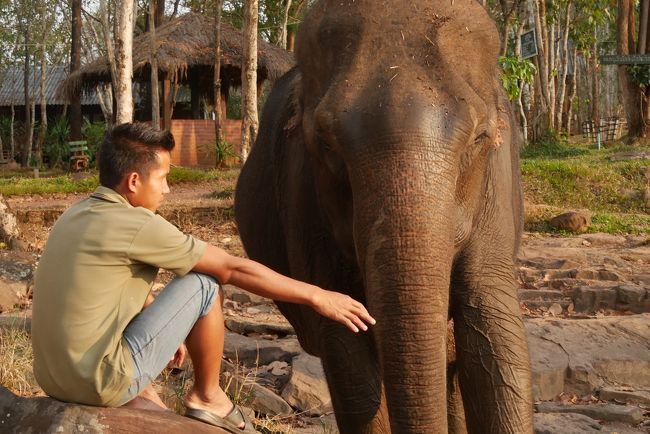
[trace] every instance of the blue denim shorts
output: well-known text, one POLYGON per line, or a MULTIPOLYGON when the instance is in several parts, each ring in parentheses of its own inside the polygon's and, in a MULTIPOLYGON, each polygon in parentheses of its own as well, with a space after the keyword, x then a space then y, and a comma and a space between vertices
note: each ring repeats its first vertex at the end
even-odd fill
POLYGON ((158 295, 153 302, 130 322, 123 334, 123 338, 133 357, 134 365, 134 377, 121 405, 133 399, 159 375, 184 341, 199 318, 205 315, 211 310, 219 291, 219 284, 212 276, 191 272, 184 276, 172 280, 158 295))

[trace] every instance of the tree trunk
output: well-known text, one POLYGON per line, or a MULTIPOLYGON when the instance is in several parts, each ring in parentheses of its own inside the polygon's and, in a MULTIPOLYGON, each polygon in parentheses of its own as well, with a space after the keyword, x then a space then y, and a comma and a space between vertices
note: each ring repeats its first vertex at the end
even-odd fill
POLYGON ((637 50, 638 54, 646 54, 646 45, 648 34, 647 30, 648 24, 648 17, 649 7, 650 0, 640 0, 640 14, 639 18, 640 22, 639 27, 638 46, 637 50))
POLYGON ((12 159, 14 158, 15 154, 15 131, 14 127, 15 121, 15 107, 13 103, 11 105, 10 132, 10 150, 11 154, 10 155, 12 159))
POLYGON ((28 167, 32 144, 31 142, 29 131, 30 131, 32 122, 31 113, 29 78, 30 71, 29 52, 29 27, 26 21, 23 29, 24 33, 25 49, 24 58, 24 97, 25 119, 25 134, 24 141, 21 153, 21 160, 20 162, 22 167, 28 167))
MULTIPOLYGON (((600 72, 598 66, 598 56, 597 58, 598 48, 597 39, 594 39, 592 56, 590 60, 592 73, 592 112, 591 117, 594 123, 594 127, 597 135, 600 131, 600 72)), ((596 28, 594 28, 594 38, 596 37, 596 28)))
POLYGON ((98 99, 101 110, 105 120, 108 126, 111 126, 113 122, 113 114, 112 109, 113 103, 112 99, 111 84, 100 84, 95 87, 95 92, 98 99))
MULTIPOLYGON (((157 56, 156 25, 156 15, 157 9, 155 0, 150 0, 149 5, 149 16, 151 52, 151 57, 150 61, 151 69, 151 77, 150 81, 151 93, 151 106, 152 126, 160 129, 160 116, 159 93, 158 67, 157 56)), ((157 0, 158 1, 164 4, 164 0, 157 0)))
POLYGON ((111 94, 111 108, 112 118, 111 123, 114 123, 116 119, 116 111, 113 107, 117 104, 114 97, 116 93, 118 74, 113 42, 111 35, 111 27, 109 23, 109 8, 110 2, 107 3, 106 0, 100 0, 100 21, 101 21, 104 39, 107 55, 109 62, 111 74, 111 83, 112 87, 111 94))
MULTIPOLYGON (((81 0, 71 0, 72 14, 71 52, 70 71, 71 73, 77 70, 81 67, 81 38, 82 26, 81 11, 82 7, 81 0)), ((82 120, 81 105, 81 94, 75 96, 70 102, 70 140, 81 140, 82 136, 81 129, 82 120)))
POLYGON ((545 134, 550 129, 549 108, 549 77, 547 33, 545 7, 545 0, 534 0, 534 6, 535 25, 537 37, 537 42, 538 54, 535 58, 539 79, 535 81, 535 91, 536 110, 533 119, 533 125, 534 129, 533 134, 535 140, 539 139, 541 135, 545 134))
POLYGON ((240 156, 240 160, 242 164, 246 161, 252 144, 255 141, 258 127, 257 98, 257 34, 258 12, 258 0, 244 0, 244 50, 242 74, 242 96, 243 102, 242 106, 243 110, 242 125, 242 139, 240 156))
MULTIPOLYGON (((643 116, 641 110, 640 91, 639 87, 633 80, 626 65, 619 65, 618 70, 619 86, 628 124, 628 133, 630 141, 634 141, 639 138, 644 136, 644 127, 643 116)), ((635 44, 633 39, 635 23, 634 16, 634 4, 633 0, 618 0, 617 29, 617 53, 621 55, 628 55, 636 51, 634 49, 635 44)))
MULTIPOLYGON (((221 20, 222 16, 223 0, 214 0, 215 28, 214 64, 213 85, 213 95, 215 119, 215 142, 218 147, 224 140, 223 137, 223 120, 221 96, 221 76, 220 72, 221 66, 221 20)), ((214 165, 218 166, 221 162, 218 159, 218 155, 214 165)))
POLYGON ((118 3, 118 7, 116 11, 116 18, 117 32, 114 36, 115 40, 115 57, 117 77, 114 80, 115 85, 114 89, 117 106, 116 117, 116 124, 132 122, 133 116, 132 81, 133 72, 132 49, 134 22, 134 0, 125 0, 118 3))
POLYGON ((281 33, 278 41, 278 45, 285 49, 287 48, 288 21, 290 8, 291 8, 292 0, 285 0, 286 4, 285 5, 282 25, 281 26, 281 33))
POLYGON ((39 138, 36 145, 35 152, 38 167, 42 166, 42 150, 44 146, 47 133, 48 122, 47 119, 47 105, 45 89, 46 73, 46 52, 45 39, 43 42, 41 54, 41 65, 40 88, 40 113, 41 123, 39 133, 39 138))
POLYGON ((556 119, 555 123, 557 131, 562 129, 562 116, 564 112, 564 106, 568 71, 569 67, 569 52, 568 48, 569 32, 570 19, 571 1, 568 1, 566 7, 561 49, 562 49, 560 72, 562 72, 559 83, 557 102, 558 104, 556 112, 556 119))
POLYGON ((567 101, 567 113, 566 126, 568 134, 571 135, 572 133, 573 111, 573 101, 575 97, 577 90, 577 84, 579 76, 579 69, 577 66, 577 48, 573 46, 572 52, 572 56, 574 68, 573 75, 571 81, 571 86, 569 95, 567 101))

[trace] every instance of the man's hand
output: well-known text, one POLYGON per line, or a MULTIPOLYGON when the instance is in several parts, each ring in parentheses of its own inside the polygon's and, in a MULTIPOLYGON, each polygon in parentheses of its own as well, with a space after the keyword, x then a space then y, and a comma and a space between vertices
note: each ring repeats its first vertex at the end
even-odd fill
POLYGON ((174 355, 170 360, 170 361, 167 366, 168 368, 181 367, 185 359, 187 353, 187 349, 185 345, 186 344, 181 344, 181 345, 177 350, 174 355))
POLYGON ((376 323, 375 319, 369 314, 364 305, 349 296, 340 293, 321 289, 314 296, 312 308, 322 315, 328 318, 341 323, 357 334, 358 330, 368 331, 366 323, 372 325, 376 323))

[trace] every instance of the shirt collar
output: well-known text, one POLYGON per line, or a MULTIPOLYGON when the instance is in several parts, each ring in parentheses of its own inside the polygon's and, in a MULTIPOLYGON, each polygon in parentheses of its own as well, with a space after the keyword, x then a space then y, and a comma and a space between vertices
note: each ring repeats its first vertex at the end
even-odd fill
POLYGON ((118 203, 122 203, 130 207, 132 207, 128 200, 114 190, 104 186, 99 185, 95 190, 90 196, 90 197, 111 202, 118 203))

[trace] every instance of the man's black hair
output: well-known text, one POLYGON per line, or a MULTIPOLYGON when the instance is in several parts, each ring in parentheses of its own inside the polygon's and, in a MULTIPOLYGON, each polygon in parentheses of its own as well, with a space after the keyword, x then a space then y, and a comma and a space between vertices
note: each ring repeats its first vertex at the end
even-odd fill
POLYGON ((98 153, 99 179, 101 185, 110 188, 115 188, 128 173, 136 172, 141 176, 146 177, 157 164, 157 152, 164 150, 171 151, 175 147, 174 136, 167 130, 162 131, 144 123, 125 123, 114 127, 107 131, 98 153))

